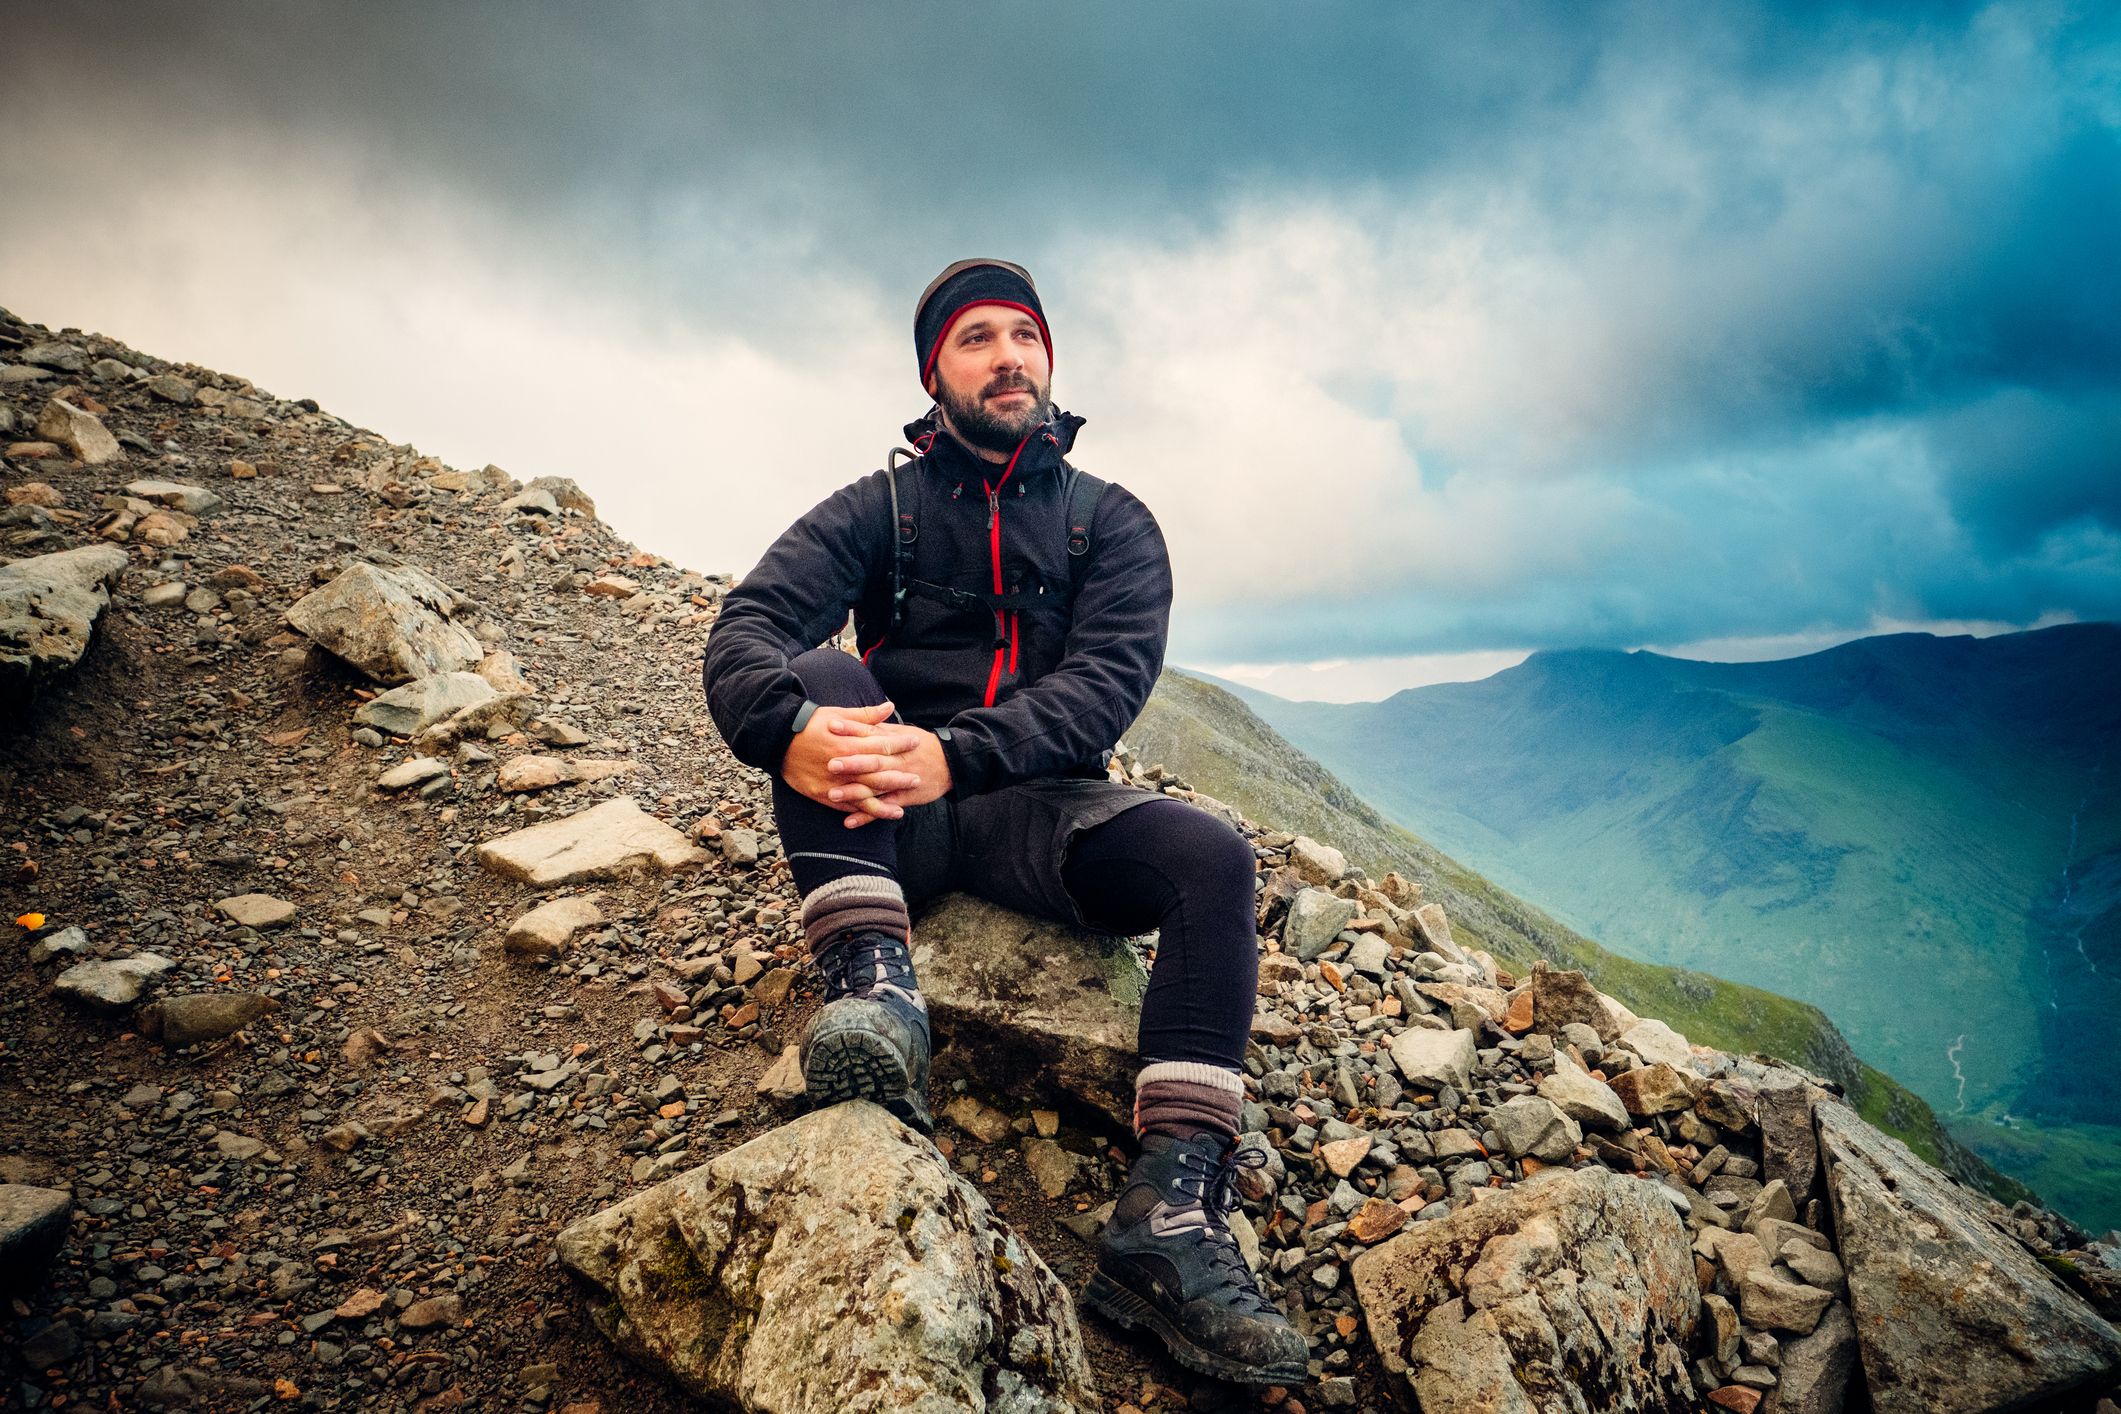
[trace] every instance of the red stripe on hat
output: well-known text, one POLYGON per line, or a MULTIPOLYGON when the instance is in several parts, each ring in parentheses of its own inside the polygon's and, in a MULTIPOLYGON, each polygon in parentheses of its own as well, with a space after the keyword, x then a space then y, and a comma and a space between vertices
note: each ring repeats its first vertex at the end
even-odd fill
POLYGON ((967 309, 980 305, 993 304, 1017 310, 1031 316, 1038 327, 1049 358, 1049 377, 1054 356, 1050 332, 1040 313, 1031 307, 1018 302, 991 298, 977 298, 957 307, 945 322, 930 349, 921 371, 921 378, 924 383, 932 372, 942 344, 957 321, 967 309))

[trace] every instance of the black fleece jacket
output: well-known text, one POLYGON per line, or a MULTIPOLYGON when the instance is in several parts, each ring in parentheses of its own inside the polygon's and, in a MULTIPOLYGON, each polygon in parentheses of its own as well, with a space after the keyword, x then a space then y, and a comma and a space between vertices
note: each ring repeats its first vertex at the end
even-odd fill
MULTIPOLYGON (((1098 501, 1077 595, 1064 611, 1028 608, 998 613, 983 603, 956 606, 917 592, 906 597, 903 624, 889 626, 893 524, 885 473, 877 470, 834 493, 786 530, 724 600, 704 653, 703 678, 710 714, 739 761, 777 775, 806 694, 788 660, 836 635, 854 611, 858 649, 904 721, 939 732, 957 798, 985 793, 1022 780, 1055 775, 1101 775, 1104 756, 1140 713, 1162 667, 1173 590, 1167 551, 1157 522, 1140 499, 1113 483, 1098 501)), ((1065 590, 1071 581, 1059 477, 1081 419, 1054 409, 1006 467, 981 459, 930 415, 905 429, 920 458, 897 472, 901 507, 918 517, 912 578, 970 591, 1065 590)))

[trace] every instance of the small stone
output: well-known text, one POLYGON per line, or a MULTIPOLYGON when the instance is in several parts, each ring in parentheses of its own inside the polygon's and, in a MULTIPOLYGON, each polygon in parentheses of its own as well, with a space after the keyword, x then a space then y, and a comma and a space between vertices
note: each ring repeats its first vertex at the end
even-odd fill
POLYGON ((448 763, 433 757, 417 756, 390 768, 377 777, 375 784, 380 789, 393 792, 403 790, 449 774, 448 763))
POLYGON ((504 949, 511 953, 534 956, 554 956, 564 952, 578 933, 602 925, 605 919, 600 907, 602 895, 593 893, 554 899, 531 910, 512 923, 504 938, 504 949))
POLYGON ((1366 1245, 1374 1244, 1392 1236, 1409 1220, 1406 1211, 1396 1203, 1370 1196, 1348 1219, 1347 1233, 1354 1239, 1366 1245))
POLYGON ((419 1330, 442 1326, 454 1326, 462 1320, 462 1299, 453 1292, 424 1299, 406 1308, 399 1318, 400 1325, 408 1329, 419 1330))
POLYGON ((1023 1141, 1022 1152, 1026 1166, 1040 1190, 1049 1199, 1060 1199, 1077 1181, 1080 1159, 1050 1139, 1032 1137, 1023 1141))
POLYGON ((1329 1172, 1339 1178, 1346 1178, 1369 1153, 1372 1146, 1372 1137, 1363 1133, 1357 1136, 1320 1145, 1318 1151, 1329 1172))
POLYGON ((942 1116, 983 1143, 997 1143, 1007 1138, 1013 1129, 1008 1116, 970 1095, 959 1094, 943 1107, 942 1116))
POLYGON ((278 927, 295 916, 297 909, 294 904, 270 895, 254 893, 220 899, 215 906, 225 917, 242 926, 260 929, 278 927))
POLYGON ((138 1000, 147 982, 176 965, 171 959, 154 953, 141 953, 129 958, 78 963, 59 974, 52 985, 60 995, 99 1011, 114 1012, 130 1006, 138 1000))

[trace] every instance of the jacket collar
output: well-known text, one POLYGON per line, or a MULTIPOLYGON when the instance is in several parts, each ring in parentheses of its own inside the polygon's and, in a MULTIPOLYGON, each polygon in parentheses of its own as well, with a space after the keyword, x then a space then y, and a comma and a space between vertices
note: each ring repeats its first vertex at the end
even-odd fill
MULTIPOLYGON (((932 406, 927 413, 903 427, 908 442, 939 474, 960 480, 999 478, 1004 464, 988 462, 943 425, 939 409, 932 406)), ((1072 446, 1084 419, 1049 404, 1047 420, 1030 434, 1009 479, 1032 478, 1059 473, 1062 459, 1072 446)))

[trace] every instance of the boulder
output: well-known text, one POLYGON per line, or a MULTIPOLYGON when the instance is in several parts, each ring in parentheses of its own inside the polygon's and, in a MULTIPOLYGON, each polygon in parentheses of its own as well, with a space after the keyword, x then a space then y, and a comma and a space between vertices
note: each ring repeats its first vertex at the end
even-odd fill
POLYGON ((525 490, 543 493, 557 509, 573 510, 593 520, 597 516, 594 502, 571 478, 547 475, 535 478, 527 484, 525 490))
POLYGON ((231 1035, 278 1008, 274 1000, 261 994, 228 992, 180 995, 162 998, 143 1007, 137 1016, 138 1031, 172 1049, 204 1043, 231 1035))
POLYGON ((492 700, 498 695, 492 685, 480 675, 465 670, 431 674, 382 693, 355 709, 355 721, 393 735, 409 736, 434 723, 492 700))
POLYGON ((1603 1041, 1610 1042, 1615 1038, 1611 1016, 1601 996, 1583 972, 1556 970, 1543 960, 1533 963, 1534 1030, 1559 1038, 1566 1025, 1580 1024, 1590 1027, 1603 1041))
POLYGON ((1098 1408, 1069 1291, 930 1145, 873 1104, 851 1102, 811 1113, 563 1230, 555 1241, 559 1261, 592 1288, 592 1319, 621 1349, 717 1407, 795 1414, 937 1409, 1041 1414, 1098 1408))
POLYGON ((1637 1022, 1620 1035, 1619 1042, 1646 1063, 1685 1067, 1689 1065, 1692 1055, 1688 1040, 1661 1020, 1647 1019, 1637 1022))
POLYGON ((1148 987, 1146 969, 1128 941, 1017 913, 960 892, 942 896, 914 922, 913 957, 936 1036, 939 1064, 978 1078, 982 1088, 1026 1099, 1068 1097, 1124 1121, 1132 1112, 1141 1001, 1148 987))
POLYGON ((84 464, 99 465, 121 456, 121 446, 98 418, 65 400, 55 398, 46 406, 36 425, 37 435, 66 449, 84 464))
POLYGON ((1448 1087, 1464 1092, 1470 1088, 1472 1070, 1476 1057, 1475 1034, 1469 1030, 1437 1030, 1410 1028, 1394 1038, 1390 1044, 1391 1058, 1408 1084, 1418 1089, 1433 1091, 1448 1087))
POLYGON ((1580 1126, 1550 1101, 1537 1095, 1519 1095, 1490 1111, 1488 1122, 1501 1138, 1506 1152, 1513 1158, 1530 1157, 1546 1163, 1562 1163, 1571 1158, 1582 1137, 1580 1126))
POLYGON ((593 893, 552 899, 515 920, 504 937, 504 949, 511 953, 535 956, 553 956, 565 951, 578 932, 601 925, 604 920, 599 904, 602 896, 593 893))
POLYGON ((0 689, 35 690, 50 678, 72 667, 86 651, 96 623, 109 603, 109 593, 128 563, 127 551, 113 545, 92 545, 0 564, 0 689))
POLYGON ((1539 1095, 1553 1103, 1572 1119, 1585 1126, 1615 1132, 1624 1132, 1632 1127, 1632 1119, 1620 1099, 1609 1086, 1581 1069, 1564 1051, 1556 1054, 1553 1072, 1539 1080, 1537 1088, 1539 1095))
POLYGON ((630 797, 618 797, 559 819, 546 821, 477 846, 479 863, 495 873, 538 887, 554 887, 570 883, 618 878, 625 875, 662 873, 707 862, 707 853, 691 844, 684 835, 645 812, 630 797))
POLYGON ((1667 1065, 1657 1064, 1621 1072, 1607 1083, 1631 1115, 1639 1118, 1675 1112, 1691 1108, 1693 1101, 1693 1088, 1684 1074, 1667 1065))
POLYGON ((33 1286, 64 1244, 69 1228, 72 1196, 65 1190, 18 1183, 0 1183, 0 1290, 23 1291, 33 1286))
POLYGON ((1778 1382, 1762 1406, 1763 1414, 1842 1414, 1848 1389, 1859 1358, 1855 1327, 1846 1306, 1837 1301, 1827 1308, 1810 1334, 1781 1342, 1779 1348, 1778 1382))
POLYGON ((60 995, 95 1010, 107 1012, 119 1011, 137 1002, 147 982, 176 965, 171 959, 154 953, 140 953, 128 958, 78 963, 54 978, 54 988, 60 995))
POLYGON ((58 341, 45 340, 29 345, 20 355, 25 363, 51 369, 58 372, 79 373, 89 368, 88 352, 79 346, 58 341))
POLYGON ((1358 1255, 1349 1268, 1371 1339, 1390 1377, 1407 1385, 1423 1410, 1554 1411, 1691 1411, 1696 1408, 1686 1354, 1698 1319, 1700 1296, 1684 1226, 1658 1186, 1598 1168, 1552 1169, 1439 1220, 1412 1225, 1383 1245, 1358 1255))
POLYGON ((1347 875, 1346 857, 1340 850, 1299 834, 1289 846, 1289 860, 1306 883, 1328 888, 1347 875))
POLYGON ((1332 944, 1338 934, 1355 915, 1358 906, 1354 900, 1341 898, 1323 889, 1307 886, 1292 899, 1283 925, 1282 940, 1284 951, 1304 961, 1313 960, 1332 944))
POLYGON ((1987 1205, 1834 1100, 1821 1100, 1814 1114, 1868 1389, 1877 1414, 1946 1414, 2034 1406, 2113 1380, 2121 1371, 2121 1333, 2047 1273, 2028 1251, 1986 1217, 1987 1205))
POLYGON ((1426 947, 1437 952, 1450 961, 1464 961, 1466 953, 1455 943, 1446 914, 1440 903, 1428 903, 1414 910, 1413 919, 1420 937, 1426 947))
POLYGON ((1819 1176, 1818 1140, 1812 1117, 1813 1100, 1826 1098, 1825 1092, 1800 1081, 1787 1085, 1761 1088, 1756 1097, 1755 1113, 1761 1132, 1762 1178, 1783 1181, 1794 1198, 1801 1201, 1812 1195, 1819 1176))
POLYGON ((224 505, 221 497, 205 488, 188 484, 156 479, 145 479, 129 483, 125 489, 127 494, 192 514, 201 516, 213 513, 224 505))
POLYGON ((302 597, 286 612, 289 624, 378 683, 392 685, 472 667, 485 656, 484 648, 469 630, 449 619, 457 600, 447 588, 422 571, 408 566, 384 567, 360 561, 322 587, 302 597))

